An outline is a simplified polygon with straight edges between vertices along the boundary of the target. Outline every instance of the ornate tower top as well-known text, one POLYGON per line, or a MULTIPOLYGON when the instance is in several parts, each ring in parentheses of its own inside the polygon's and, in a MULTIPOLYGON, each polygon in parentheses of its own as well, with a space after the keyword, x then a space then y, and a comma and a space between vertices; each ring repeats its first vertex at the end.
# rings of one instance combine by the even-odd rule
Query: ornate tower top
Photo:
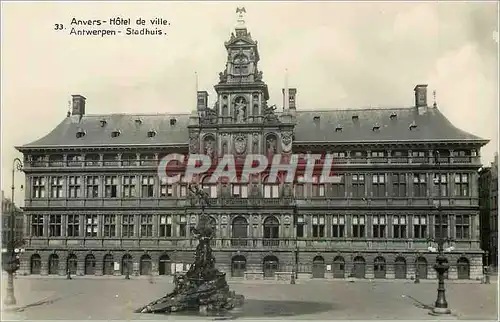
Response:
POLYGON ((236 8, 236 13, 238 16, 237 20, 237 24, 235 28, 236 30, 241 29, 246 29, 244 17, 244 15, 246 12, 245 7, 240 7, 236 8))

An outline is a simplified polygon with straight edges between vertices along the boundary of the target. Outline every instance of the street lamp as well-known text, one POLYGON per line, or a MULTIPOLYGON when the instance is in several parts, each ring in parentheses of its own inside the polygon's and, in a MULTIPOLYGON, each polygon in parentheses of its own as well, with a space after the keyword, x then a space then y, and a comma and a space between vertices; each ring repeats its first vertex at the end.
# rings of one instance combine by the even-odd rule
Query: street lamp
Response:
POLYGON ((23 167, 22 161, 18 158, 14 158, 13 162, 12 173, 11 197, 10 220, 10 237, 9 248, 10 258, 5 264, 4 269, 8 274, 8 278, 6 292, 6 296, 4 300, 4 305, 16 305, 17 302, 14 293, 14 274, 18 268, 18 261, 15 252, 15 206, 14 201, 15 179, 15 171, 22 171, 23 167))
POLYGON ((437 245, 437 252, 436 263, 434 268, 438 274, 438 282, 437 297, 434 308, 432 309, 432 313, 439 315, 451 313, 446 300, 445 292, 446 292, 444 283, 445 275, 449 268, 449 265, 444 254, 444 243, 450 240, 444 237, 443 222, 443 217, 441 203, 441 187, 442 179, 440 161, 440 155, 439 151, 435 151, 435 162, 437 166, 438 178, 438 206, 437 206, 439 221, 439 237, 435 238, 435 241, 437 245))

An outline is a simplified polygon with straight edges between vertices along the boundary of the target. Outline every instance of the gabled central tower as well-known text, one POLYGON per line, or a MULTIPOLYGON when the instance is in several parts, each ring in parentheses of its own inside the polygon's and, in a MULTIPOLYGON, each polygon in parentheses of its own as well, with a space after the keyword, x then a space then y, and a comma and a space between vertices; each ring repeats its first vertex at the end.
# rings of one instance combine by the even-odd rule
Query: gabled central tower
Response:
POLYGON ((237 8, 238 18, 234 33, 231 33, 231 39, 224 43, 227 51, 227 60, 225 70, 219 74, 220 78, 219 84, 215 85, 215 90, 218 96, 216 108, 219 119, 223 124, 240 123, 238 124, 251 123, 257 123, 262 122, 264 112, 263 110, 267 103, 269 96, 267 85, 262 80, 262 72, 258 70, 259 55, 257 46, 257 42, 252 39, 251 35, 247 30, 243 17, 245 10, 244 8, 237 8))

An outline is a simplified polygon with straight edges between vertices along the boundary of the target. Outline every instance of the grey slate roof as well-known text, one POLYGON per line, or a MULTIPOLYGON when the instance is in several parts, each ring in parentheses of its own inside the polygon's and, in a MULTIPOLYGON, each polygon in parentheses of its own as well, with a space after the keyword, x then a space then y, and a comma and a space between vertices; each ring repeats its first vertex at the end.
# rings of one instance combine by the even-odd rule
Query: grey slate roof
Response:
POLYGON ((318 142, 327 141, 343 143, 354 142, 401 141, 487 141, 481 138, 456 128, 437 108, 428 108, 426 114, 418 115, 416 107, 408 108, 378 109, 380 108, 318 111, 296 111, 297 123, 295 127, 295 141, 304 142, 318 142), (358 121, 353 122, 352 115, 358 115, 358 121), (410 131, 409 126, 413 123, 418 126, 410 131), (373 131, 373 127, 379 125, 379 131, 373 131), (341 127, 342 131, 336 131, 336 127, 341 127), (395 114, 395 118, 391 120, 391 114, 395 114), (315 121, 313 117, 319 117, 319 121, 315 121))
MULTIPOLYGON (((392 109, 361 109, 310 111, 299 110, 296 112, 297 122, 295 129, 295 142, 322 142, 327 141, 343 143, 355 142, 406 141, 476 141, 485 143, 488 141, 456 128, 438 109, 429 108, 425 114, 418 115, 416 108, 396 108, 392 109), (410 131, 409 127, 412 123, 417 124, 416 128, 410 131), (358 115, 358 121, 353 122, 352 115, 358 115), (379 131, 372 131, 375 125, 379 125, 379 131), (397 116, 394 120, 390 118, 393 113, 397 116), (342 131, 336 131, 336 127, 342 127, 342 131), (319 116, 319 121, 314 119, 319 116)), ((111 114, 109 115, 85 115, 80 120, 78 116, 67 117, 59 125, 43 138, 23 146, 21 148, 70 146, 74 147, 140 145, 171 145, 176 144, 187 145, 189 141, 188 128, 190 114, 155 114, 151 115, 129 114, 111 114), (81 138, 77 138, 76 133, 82 129, 86 135, 81 138), (110 133, 118 129, 121 135, 113 138, 110 133), (151 130, 156 131, 156 135, 151 138, 146 134, 151 130), (169 124, 172 118, 176 119, 176 125, 169 124), (106 120, 106 125, 102 128, 100 120, 106 120), (140 125, 135 121, 141 119, 140 125)))
POLYGON ((83 117, 75 116, 67 117, 55 128, 50 133, 38 140, 23 146, 22 148, 36 147, 79 146, 110 146, 133 145, 155 145, 188 144, 188 134, 189 114, 111 114, 107 115, 84 115, 83 117), (85 131, 85 135, 80 138, 76 138, 76 133, 81 130, 85 131), (156 131, 156 135, 150 138, 147 133, 152 130, 156 131), (120 131, 120 135, 117 137, 110 136, 113 131, 120 131), (170 119, 176 119, 175 125, 170 124, 170 119), (106 121, 105 125, 101 126, 102 119, 106 121), (140 123, 136 121, 140 119, 140 123))

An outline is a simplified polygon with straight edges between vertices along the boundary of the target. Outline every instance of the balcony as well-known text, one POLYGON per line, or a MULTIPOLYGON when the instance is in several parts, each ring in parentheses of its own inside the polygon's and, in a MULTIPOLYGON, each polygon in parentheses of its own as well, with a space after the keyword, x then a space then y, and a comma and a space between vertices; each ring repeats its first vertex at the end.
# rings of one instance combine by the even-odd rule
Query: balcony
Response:
MULTIPOLYGON (((294 204, 292 198, 272 198, 252 197, 248 198, 234 197, 221 197, 217 198, 210 198, 210 206, 221 207, 231 207, 235 206, 240 207, 247 207, 270 206, 291 206, 294 204)), ((188 203, 193 207, 201 206, 201 202, 195 198, 189 198, 188 203)))
POLYGON ((39 198, 37 199, 25 199, 25 208, 75 208, 96 207, 111 208, 122 207, 126 208, 129 207, 133 208, 168 207, 182 207, 186 206, 186 199, 162 198, 39 198))

